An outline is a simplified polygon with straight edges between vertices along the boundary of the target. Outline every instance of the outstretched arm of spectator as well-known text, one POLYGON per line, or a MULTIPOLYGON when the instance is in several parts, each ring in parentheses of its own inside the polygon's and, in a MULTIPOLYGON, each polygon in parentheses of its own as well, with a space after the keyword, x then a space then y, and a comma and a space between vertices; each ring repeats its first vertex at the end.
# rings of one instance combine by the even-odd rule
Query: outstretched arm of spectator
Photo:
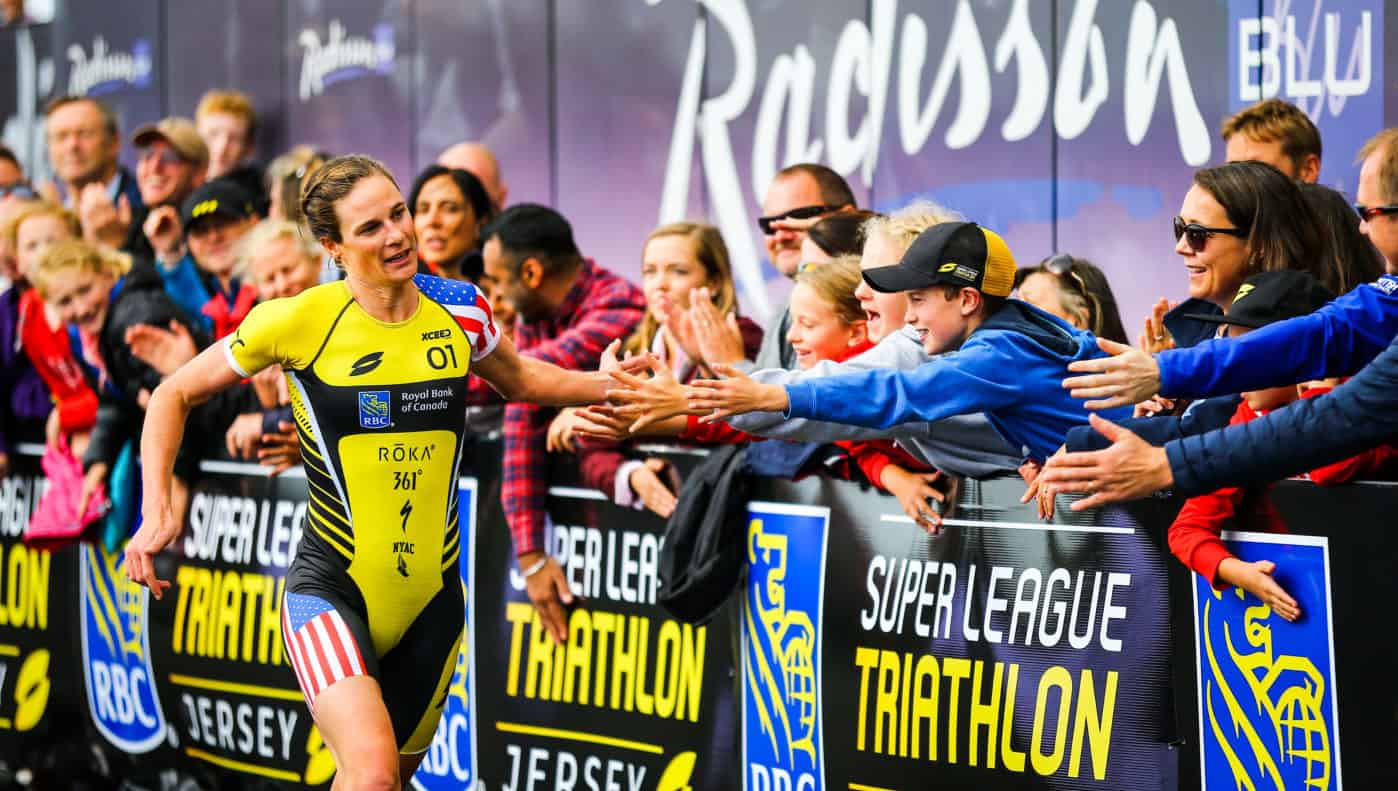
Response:
POLYGON ((1073 504, 1074 511, 1141 497, 1172 486, 1177 493, 1192 496, 1227 486, 1266 482, 1344 459, 1398 432, 1398 343, 1394 342, 1359 374, 1324 397, 1303 400, 1252 421, 1168 443, 1164 448, 1153 448, 1134 435, 1093 415, 1092 425, 1114 442, 1104 451, 1070 454, 1052 459, 1043 471, 1044 484, 1066 492, 1087 492, 1090 496, 1073 504))
POLYGON ((128 578, 149 588, 158 600, 171 583, 156 578, 153 562, 154 556, 179 535, 181 523, 171 504, 171 484, 174 461, 184 434, 185 423, 194 407, 240 381, 242 376, 230 366, 221 343, 208 348, 156 388, 148 403, 141 443, 141 454, 143 473, 143 524, 127 545, 126 566, 128 578))

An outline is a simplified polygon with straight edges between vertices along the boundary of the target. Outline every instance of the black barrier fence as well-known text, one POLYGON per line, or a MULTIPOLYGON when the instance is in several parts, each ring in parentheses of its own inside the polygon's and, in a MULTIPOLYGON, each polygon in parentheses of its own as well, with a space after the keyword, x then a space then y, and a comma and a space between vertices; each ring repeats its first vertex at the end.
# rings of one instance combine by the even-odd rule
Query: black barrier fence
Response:
MULTIPOLYGON (((1178 503, 1162 498, 1043 524, 1017 502, 1024 485, 1015 479, 965 483, 945 532, 934 539, 912 525, 891 498, 856 484, 819 478, 759 481, 745 519, 746 583, 710 623, 678 623, 655 603, 664 522, 646 512, 618 508, 592 490, 551 488, 552 547, 581 601, 570 611, 568 644, 552 645, 534 616, 515 567, 499 498, 498 446, 486 443, 460 483, 468 628, 443 719, 413 784, 419 789, 701 789, 890 791, 925 787, 1004 789, 1381 788, 1398 781, 1398 686, 1390 669, 1394 644, 1381 614, 1394 597, 1393 486, 1358 485, 1327 492, 1297 481, 1274 491, 1291 534, 1235 537, 1235 552, 1266 552, 1307 615, 1297 624, 1283 623, 1253 599, 1203 589, 1167 552, 1164 533, 1178 503)), ((22 529, 45 487, 34 456, 21 454, 0 493, 0 780, 22 779, 39 788, 101 787, 118 777, 152 789, 187 779, 204 788, 322 787, 335 767, 303 703, 281 639, 281 596, 302 523, 306 482, 294 473, 271 479, 253 466, 208 461, 193 494, 187 531, 156 564, 176 585, 159 601, 125 582, 121 556, 86 543, 44 553, 21 543, 22 529)), ((689 470, 701 457, 680 454, 678 464, 689 470)))

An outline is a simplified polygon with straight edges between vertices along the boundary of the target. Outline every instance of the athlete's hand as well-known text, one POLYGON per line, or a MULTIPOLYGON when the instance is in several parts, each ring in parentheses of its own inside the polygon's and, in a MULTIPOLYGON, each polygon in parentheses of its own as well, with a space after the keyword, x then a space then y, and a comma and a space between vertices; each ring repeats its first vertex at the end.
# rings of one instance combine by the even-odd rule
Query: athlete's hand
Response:
POLYGON ((652 375, 648 380, 622 371, 611 372, 612 378, 623 386, 607 391, 607 399, 616 406, 614 411, 616 415, 633 421, 629 427, 630 433, 639 433, 646 427, 686 413, 687 409, 684 387, 679 384, 669 366, 651 353, 645 356, 652 375))
POLYGON ((167 500, 157 503, 154 498, 147 498, 143 505, 143 520, 141 526, 127 544, 125 555, 125 569, 129 579, 148 588, 158 601, 171 583, 157 578, 154 567, 154 557, 175 539, 180 534, 180 523, 167 500))
MULTIPOLYGON (((574 598, 562 569, 553 557, 548 557, 540 570, 525 578, 526 592, 548 634, 559 644, 567 643, 568 615, 565 607, 573 605, 574 598)), ((518 556, 518 562, 521 569, 527 569, 544 555, 539 551, 531 551, 518 556)))

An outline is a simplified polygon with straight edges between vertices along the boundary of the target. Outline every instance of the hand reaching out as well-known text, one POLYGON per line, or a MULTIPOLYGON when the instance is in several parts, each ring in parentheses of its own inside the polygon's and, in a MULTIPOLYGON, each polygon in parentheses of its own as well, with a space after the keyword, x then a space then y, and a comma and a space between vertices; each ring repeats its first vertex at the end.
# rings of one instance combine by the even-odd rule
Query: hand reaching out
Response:
POLYGON ((1110 356, 1076 361, 1069 364, 1069 370, 1082 375, 1064 379, 1063 386, 1070 390, 1073 398, 1092 399, 1084 405, 1089 410, 1105 409, 1136 404, 1153 396, 1160 392, 1160 376, 1158 364, 1153 356, 1143 351, 1103 338, 1098 338, 1099 347, 1110 356))
POLYGON ((1241 588, 1254 595, 1284 619, 1290 622, 1298 620, 1301 615, 1299 604, 1280 585, 1273 577, 1276 569, 1275 562, 1268 560, 1259 560, 1250 563, 1234 557, 1224 558, 1217 568, 1217 576, 1223 581, 1241 588))
POLYGON ((546 441, 546 448, 548 452, 558 453, 575 452, 575 428, 577 424, 576 414, 579 410, 575 408, 564 408, 559 411, 548 427, 546 441))
POLYGON ((896 464, 887 464, 881 474, 881 485, 897 499, 905 514, 930 535, 936 536, 941 530, 942 516, 934 510, 929 499, 945 505, 945 495, 933 485, 942 477, 941 471, 923 472, 912 472, 896 464))
POLYGON ((711 423, 733 415, 759 411, 768 412, 784 412, 789 406, 789 400, 784 386, 762 384, 730 366, 716 366, 716 372, 726 378, 718 380, 695 380, 685 390, 688 400, 688 411, 705 415, 700 422, 711 423))
POLYGON ((157 371, 162 377, 169 376, 197 355, 198 350, 187 328, 179 322, 172 320, 166 329, 144 324, 138 324, 128 327, 125 334, 125 340, 135 357, 157 371))
POLYGON ((640 433, 648 426, 688 412, 685 389, 676 379, 670 368, 653 355, 646 355, 646 360, 652 376, 647 379, 622 371, 615 371, 610 375, 622 386, 608 391, 607 398, 615 407, 614 412, 615 416, 632 421, 628 429, 629 433, 640 433))

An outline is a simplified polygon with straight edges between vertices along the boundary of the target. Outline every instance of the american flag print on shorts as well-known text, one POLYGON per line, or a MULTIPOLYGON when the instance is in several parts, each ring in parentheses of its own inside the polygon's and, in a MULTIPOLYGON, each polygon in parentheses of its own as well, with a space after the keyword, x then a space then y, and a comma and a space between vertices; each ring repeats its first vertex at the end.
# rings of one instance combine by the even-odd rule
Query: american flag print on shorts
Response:
POLYGON ((360 651, 341 615, 327 601, 314 596, 286 593, 282 614, 282 630, 289 658, 307 702, 313 709, 316 697, 326 688, 346 677, 366 674, 360 651))

